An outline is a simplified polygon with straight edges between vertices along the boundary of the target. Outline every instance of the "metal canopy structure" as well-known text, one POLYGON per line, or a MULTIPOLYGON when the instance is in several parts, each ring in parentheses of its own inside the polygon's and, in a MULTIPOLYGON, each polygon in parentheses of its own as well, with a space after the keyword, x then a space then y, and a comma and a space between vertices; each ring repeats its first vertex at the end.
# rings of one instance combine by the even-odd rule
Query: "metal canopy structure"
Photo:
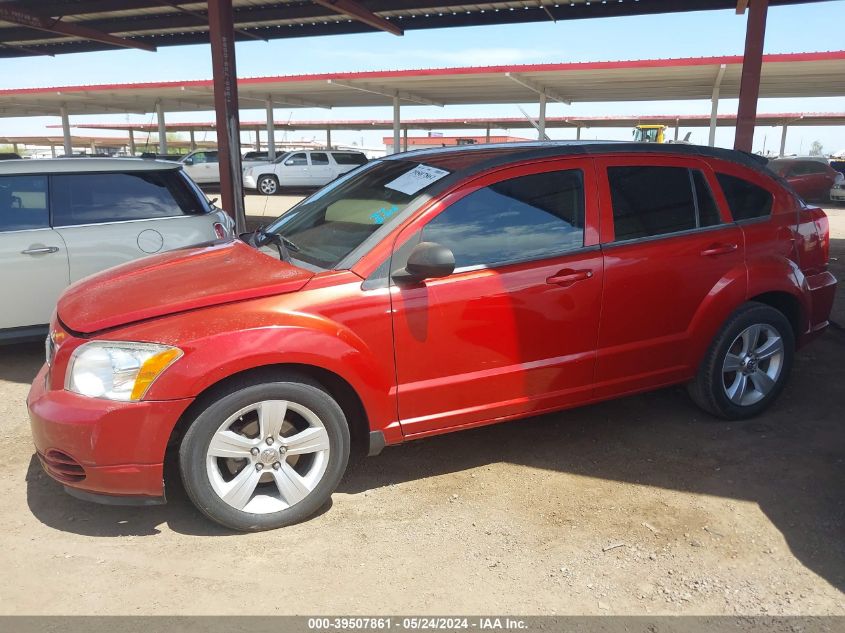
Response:
MULTIPOLYGON (((685 114, 680 115, 607 116, 603 117, 547 117, 544 122, 547 129, 576 129, 576 138, 580 139, 582 130, 593 128, 603 129, 624 127, 629 128, 642 124, 659 124, 674 128, 677 141, 679 128, 713 127, 714 121, 710 115, 685 114)), ((402 147, 408 149, 408 130, 432 131, 437 130, 486 130, 486 139, 491 139, 490 130, 529 129, 535 127, 533 123, 525 117, 448 118, 403 119, 400 125, 404 133, 402 147)), ((278 131, 326 131, 326 145, 331 146, 331 131, 391 130, 395 124, 393 120, 369 120, 275 121, 272 127, 278 131)), ((774 113, 757 115, 756 124, 762 126, 782 126, 780 155, 784 155, 787 129, 793 126, 832 126, 845 125, 845 113, 774 113)), ((134 144, 134 133, 150 134, 158 131, 158 124, 134 123, 90 123, 72 126, 81 129, 121 131, 129 134, 129 145, 134 144)), ((167 123, 166 132, 189 132, 191 136, 190 146, 195 149, 198 145, 193 136, 198 132, 216 132, 216 125, 212 122, 167 123)), ((255 149, 260 149, 262 145, 258 134, 267 127, 267 121, 247 121, 240 124, 241 131, 256 133, 255 149)), ((724 114, 716 116, 715 125, 719 127, 734 127, 737 123, 737 115, 724 114)))
MULTIPOLYGON (((539 0, 468 2, 444 0, 231 0, 233 33, 236 40, 242 41, 372 32, 380 30, 398 35, 407 30, 536 22, 737 8, 737 0, 539 0)), ((195 0, 40 0, 36 2, 21 0, 3 0, 0 5, 0 57, 61 54, 113 49, 119 47, 153 50, 158 46, 209 44, 209 3, 195 0)), ((768 0, 771 6, 815 2, 825 0, 768 0)))
MULTIPOLYGON (((739 97, 742 56, 712 57, 446 68, 242 78, 237 81, 241 109, 264 109, 269 101, 274 107, 295 108, 310 107, 329 108, 391 105, 397 95, 402 105, 446 105, 523 103, 536 102, 541 94, 565 103, 704 99, 710 100, 718 80, 720 99, 739 97)), ((162 107, 165 111, 214 111, 213 80, 186 81, 66 86, 0 90, 0 117, 56 115, 63 105, 68 114, 151 113, 162 107)), ((845 50, 837 51, 767 55, 763 56, 759 96, 764 97, 816 97, 845 95, 845 50)))
MULTIPOLYGON (((747 14, 745 47, 740 83, 735 148, 750 151, 760 82, 765 25, 769 6, 827 1, 823 0, 673 0, 590 0, 531 0, 473 3, 438 0, 211 0, 196 2, 189 0, 41 0, 37 3, 18 0, 0 0, 0 56, 13 57, 128 48, 150 51, 161 45, 210 43, 212 56, 214 102, 219 136, 222 205, 235 215, 237 227, 244 227, 239 140, 239 101, 234 41, 238 39, 262 39, 380 31, 402 36, 405 29, 487 25, 724 9, 735 9, 738 14, 747 14)), ((536 92, 540 110, 537 128, 539 137, 545 137, 544 123, 547 100, 571 100, 551 87, 539 86, 529 77, 509 77, 516 84, 536 92)), ((400 144, 400 102, 414 96, 370 86, 329 86, 392 98, 395 148, 400 144)), ((65 149, 69 151, 69 107, 72 97, 59 105, 64 129, 65 149)), ((720 85, 726 70, 720 67, 711 91, 712 117, 716 116, 720 85)), ((166 151, 164 108, 160 101, 156 106, 160 135, 160 151, 166 151)), ((272 140, 273 100, 265 96, 268 115, 268 134, 272 140)))
MULTIPOLYGON (((610 116, 602 117, 546 117, 547 128, 608 128, 631 127, 640 124, 661 124, 671 127, 708 127, 710 123, 709 115, 684 114, 678 115, 610 116)), ((533 127, 530 121, 523 117, 441 118, 403 119, 401 123, 402 129, 427 131, 440 130, 484 129, 489 128, 493 130, 528 129, 533 127)), ((393 129, 393 120, 368 119, 364 120, 330 120, 274 121, 276 131, 314 131, 337 130, 356 131, 393 129)), ((757 124, 763 126, 793 125, 798 126, 822 126, 845 125, 845 112, 839 113, 774 113, 757 115, 757 124)), ((71 126, 80 129, 152 133, 157 132, 157 124, 137 123, 88 123, 71 126)), ((213 122, 171 122, 166 125, 167 132, 213 132, 217 129, 213 122)), ((245 132, 264 131, 267 121, 256 121, 241 121, 241 130, 245 132)), ((736 114, 723 114, 717 116, 717 126, 722 127, 736 126, 736 114)))

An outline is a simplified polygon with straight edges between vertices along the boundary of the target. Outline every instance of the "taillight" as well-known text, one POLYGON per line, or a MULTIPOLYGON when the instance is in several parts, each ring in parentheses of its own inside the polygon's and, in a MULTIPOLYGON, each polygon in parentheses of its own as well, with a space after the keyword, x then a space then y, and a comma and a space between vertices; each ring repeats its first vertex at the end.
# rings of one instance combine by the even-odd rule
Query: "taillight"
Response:
POLYGON ((224 226, 220 223, 214 223, 214 227, 215 233, 218 239, 222 239, 228 236, 224 226))

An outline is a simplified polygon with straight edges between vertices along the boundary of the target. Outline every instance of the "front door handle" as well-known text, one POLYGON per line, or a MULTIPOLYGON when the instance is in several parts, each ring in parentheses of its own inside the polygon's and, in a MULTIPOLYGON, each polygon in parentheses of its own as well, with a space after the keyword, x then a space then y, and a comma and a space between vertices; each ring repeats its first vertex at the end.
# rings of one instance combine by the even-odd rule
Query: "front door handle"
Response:
POLYGON ((737 244, 716 244, 705 249, 701 251, 701 256, 714 256, 731 253, 737 250, 738 246, 737 244))
POLYGON ((55 253, 59 251, 59 247, 51 246, 49 247, 34 247, 21 251, 22 254, 33 255, 40 254, 44 254, 55 253))
POLYGON ((546 279, 546 283, 562 286, 568 286, 579 281, 586 280, 592 277, 593 274, 591 270, 579 270, 565 269, 546 279))

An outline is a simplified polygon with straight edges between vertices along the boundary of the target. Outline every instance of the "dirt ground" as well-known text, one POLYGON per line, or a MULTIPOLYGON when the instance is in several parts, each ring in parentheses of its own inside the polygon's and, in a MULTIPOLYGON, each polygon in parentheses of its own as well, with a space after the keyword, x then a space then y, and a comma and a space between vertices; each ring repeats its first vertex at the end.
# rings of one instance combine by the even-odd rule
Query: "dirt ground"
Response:
MULTIPOLYGON (((153 508, 102 507, 73 499, 43 473, 34 459, 24 402, 29 383, 42 361, 42 345, 0 348, 0 569, 0 614, 501 614, 845 614, 845 332, 835 328, 798 356, 789 386, 769 413, 738 425, 711 421, 691 404, 681 387, 579 409, 394 447, 354 468, 333 497, 331 506, 311 521, 279 531, 245 535, 228 533, 202 518, 174 485, 169 488, 170 504, 153 508)), ((845 209, 830 210, 835 274, 845 280, 845 209)), ((845 300, 840 292, 833 319, 845 325, 845 300)))

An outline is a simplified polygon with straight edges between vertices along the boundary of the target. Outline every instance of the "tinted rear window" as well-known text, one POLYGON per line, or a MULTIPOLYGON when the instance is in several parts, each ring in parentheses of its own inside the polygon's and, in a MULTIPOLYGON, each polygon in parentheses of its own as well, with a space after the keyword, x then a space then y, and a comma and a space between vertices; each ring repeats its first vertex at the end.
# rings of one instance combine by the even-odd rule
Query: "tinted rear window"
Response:
POLYGON ((608 178, 610 183, 616 241, 635 239, 675 233, 718 224, 720 219, 706 180, 700 172, 681 167, 645 166, 608 167, 608 178))
POLYGON ((332 152, 332 155, 336 163, 340 165, 361 165, 369 161, 364 154, 356 152, 332 152))
POLYGON ((98 173, 58 175, 52 176, 52 206, 54 226, 63 226, 158 218, 195 214, 204 212, 200 202, 177 172, 156 172, 98 173))
POLYGON ((769 191, 744 179, 738 177, 717 173, 717 179, 728 203, 733 219, 737 221, 770 216, 773 204, 773 196, 769 191))

